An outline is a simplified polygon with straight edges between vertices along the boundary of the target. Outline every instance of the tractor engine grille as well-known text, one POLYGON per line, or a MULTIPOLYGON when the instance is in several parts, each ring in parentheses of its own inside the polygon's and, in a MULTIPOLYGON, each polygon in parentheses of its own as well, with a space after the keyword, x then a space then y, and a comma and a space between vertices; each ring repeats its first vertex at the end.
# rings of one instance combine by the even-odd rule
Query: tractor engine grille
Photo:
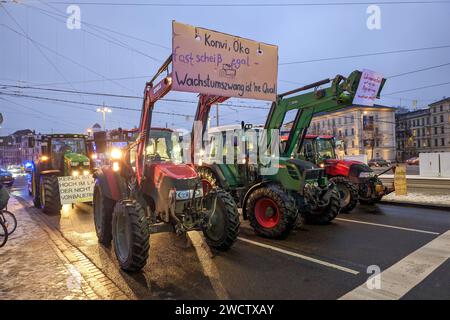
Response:
POLYGON ((287 165, 287 171, 289 175, 290 175, 292 179, 296 180, 300 180, 300 178, 297 170, 295 166, 293 165, 287 165))
POLYGON ((305 180, 317 180, 323 177, 324 175, 324 169, 319 168, 315 169, 309 169, 305 170, 305 180))

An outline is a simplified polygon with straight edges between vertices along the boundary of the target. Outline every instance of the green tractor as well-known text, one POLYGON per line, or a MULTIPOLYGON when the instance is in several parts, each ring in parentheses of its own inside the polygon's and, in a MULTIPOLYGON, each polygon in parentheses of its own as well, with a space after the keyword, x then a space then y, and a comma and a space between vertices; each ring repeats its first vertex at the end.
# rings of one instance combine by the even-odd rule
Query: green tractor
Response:
POLYGON ((29 191, 33 198, 34 206, 42 209, 44 213, 53 214, 58 214, 62 207, 60 199, 58 177, 65 176, 73 176, 90 175, 92 172, 92 165, 88 149, 87 136, 79 134, 50 134, 43 135, 32 144, 39 141, 40 150, 38 159, 33 162, 31 177, 29 184, 29 191))
MULTIPOLYGON (((327 224, 337 216, 341 208, 339 194, 335 184, 327 179, 324 169, 310 162, 293 157, 293 152, 299 148, 306 133, 313 115, 319 112, 327 112, 350 105, 358 88, 362 73, 354 70, 348 78, 339 75, 332 79, 323 80, 279 95, 277 101, 273 103, 264 127, 258 128, 243 124, 237 139, 242 139, 243 143, 224 138, 228 130, 222 130, 222 139, 217 139, 217 133, 210 135, 208 148, 201 148, 204 158, 198 164, 198 170, 203 182, 204 190, 210 187, 219 186, 232 193, 237 204, 242 208, 243 218, 248 219, 255 232, 262 236, 273 238, 285 237, 294 228, 304 222, 316 224, 327 224), (265 143, 268 149, 272 143, 271 130, 279 133, 285 123, 287 113, 292 110, 296 112, 293 126, 285 143, 279 145, 279 156, 271 159, 278 169, 272 174, 263 174, 265 159, 258 158, 256 162, 249 162, 248 156, 254 148, 261 148, 253 141, 261 141, 261 137, 266 136, 265 143), (215 161, 231 151, 231 147, 238 148, 238 144, 242 146, 244 158, 235 157, 233 162, 215 161), (291 96, 296 93, 314 88, 314 91, 300 96, 291 96), (256 139, 248 140, 246 132, 256 133, 256 139), (329 88, 317 89, 317 87, 333 82, 329 88), (216 152, 221 146, 224 154, 218 156, 216 152), (220 141, 223 146, 213 145, 215 140, 220 141)), ((205 133, 207 119, 211 105, 226 101, 224 97, 201 96, 195 119, 201 123, 205 133)))

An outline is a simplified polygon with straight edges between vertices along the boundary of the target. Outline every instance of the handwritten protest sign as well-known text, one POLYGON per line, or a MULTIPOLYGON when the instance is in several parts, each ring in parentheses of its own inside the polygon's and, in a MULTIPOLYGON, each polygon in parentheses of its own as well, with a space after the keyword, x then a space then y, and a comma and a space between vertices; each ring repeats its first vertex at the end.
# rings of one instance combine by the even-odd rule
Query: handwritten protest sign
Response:
POLYGON ((276 99, 277 87, 278 55, 278 47, 210 30, 183 24, 173 21, 172 53, 173 65, 172 75, 173 81, 172 87, 174 90, 232 97, 248 98, 274 101, 276 99))
POLYGON ((364 69, 362 73, 361 79, 356 92, 353 102, 353 104, 358 105, 369 106, 373 106, 378 92, 384 75, 370 70, 364 69))
POLYGON ((61 204, 68 204, 82 202, 89 202, 93 200, 93 196, 94 180, 91 174, 86 176, 70 176, 58 177, 61 204))

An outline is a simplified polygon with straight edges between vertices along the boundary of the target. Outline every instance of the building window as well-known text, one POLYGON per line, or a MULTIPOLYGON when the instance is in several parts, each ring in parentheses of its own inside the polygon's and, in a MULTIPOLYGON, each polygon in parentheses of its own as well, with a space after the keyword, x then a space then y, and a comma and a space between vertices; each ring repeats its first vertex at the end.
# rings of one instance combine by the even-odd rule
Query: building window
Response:
POLYGON ((436 113, 436 107, 434 107, 433 110, 434 113, 436 113))
POLYGON ((341 125, 341 118, 339 116, 338 121, 338 125, 341 125))
POLYGON ((437 122, 437 118, 435 115, 433 118, 433 123, 436 124, 437 122))
POLYGON ((422 126, 426 125, 425 124, 425 120, 426 119, 422 118, 422 126))
POLYGON ((355 133, 354 128, 351 128, 351 133, 353 137, 355 133))
POLYGON ((434 127, 434 134, 438 134, 438 128, 436 127, 434 127))
POLYGON ((430 118, 429 117, 425 118, 428 120, 426 121, 428 126, 430 123, 430 118))
POLYGON ((444 116, 442 115, 440 115, 440 122, 443 123, 444 121, 444 116))
POLYGON ((348 129, 345 129, 345 136, 348 136, 348 129))
POLYGON ((443 126, 441 128, 441 133, 444 134, 445 132, 445 130, 443 126))
POLYGON ((417 147, 420 148, 421 146, 421 142, 419 139, 417 142, 417 147))
POLYGON ((343 131, 339 130, 339 137, 342 137, 342 132, 343 131))
POLYGON ((441 146, 445 146, 445 139, 443 138, 441 138, 441 146))
POLYGON ((425 128, 422 128, 422 136, 425 136, 425 128))
POLYGON ((431 147, 431 140, 429 139, 427 139, 427 146, 430 147, 431 147))
POLYGON ((356 147, 355 146, 354 140, 352 140, 352 148, 356 147))
POLYGON ((438 139, 435 139, 435 147, 439 146, 438 145, 438 139))
POLYGON ((443 109, 443 105, 440 105, 440 110, 442 113, 443 109))
POLYGON ((414 119, 413 121, 413 127, 417 126, 416 125, 416 123, 414 119))

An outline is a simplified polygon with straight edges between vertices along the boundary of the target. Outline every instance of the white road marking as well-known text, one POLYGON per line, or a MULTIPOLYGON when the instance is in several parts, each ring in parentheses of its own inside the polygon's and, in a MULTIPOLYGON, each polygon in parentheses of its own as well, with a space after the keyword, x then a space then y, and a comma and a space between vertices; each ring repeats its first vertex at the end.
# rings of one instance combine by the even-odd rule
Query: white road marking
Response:
POLYGON ((441 233, 429 231, 417 229, 401 227, 397 226, 382 224, 375 223, 362 221, 350 219, 336 218, 334 219, 336 220, 354 223, 364 224, 382 227, 397 229, 406 231, 410 231, 415 232, 429 234, 438 235, 441 233))
POLYGON ((187 235, 195 249, 199 260, 202 266, 204 273, 209 279, 215 293, 220 300, 229 300, 230 298, 227 291, 223 285, 220 279, 220 275, 217 267, 212 259, 213 256, 201 233, 197 231, 189 231, 187 235))
POLYGON ((247 239, 246 238, 238 237, 239 240, 255 245, 261 247, 281 253, 288 255, 305 260, 325 266, 332 268, 349 273, 356 275, 360 273, 358 271, 344 267, 324 261, 314 258, 283 249, 273 246, 258 242, 247 239))
POLYGON ((381 285, 381 289, 368 289, 365 283, 341 297, 340 300, 392 300, 399 299, 421 282, 448 259, 450 258, 450 230, 449 230, 401 260, 380 274, 381 285))

